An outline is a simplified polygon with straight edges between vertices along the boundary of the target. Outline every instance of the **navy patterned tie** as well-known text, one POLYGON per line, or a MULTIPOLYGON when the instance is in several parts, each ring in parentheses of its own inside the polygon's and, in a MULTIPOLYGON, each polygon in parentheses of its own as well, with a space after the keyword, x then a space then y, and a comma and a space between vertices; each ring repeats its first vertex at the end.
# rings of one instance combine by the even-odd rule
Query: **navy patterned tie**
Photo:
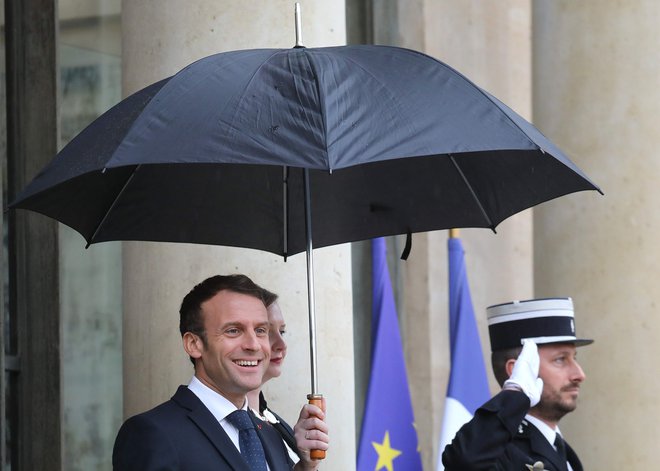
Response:
POLYGON ((249 465, 249 469, 253 471, 267 471, 267 467, 265 455, 263 447, 254 427, 254 425, 246 410, 236 410, 227 416, 227 420, 239 430, 239 435, 240 453, 249 465))

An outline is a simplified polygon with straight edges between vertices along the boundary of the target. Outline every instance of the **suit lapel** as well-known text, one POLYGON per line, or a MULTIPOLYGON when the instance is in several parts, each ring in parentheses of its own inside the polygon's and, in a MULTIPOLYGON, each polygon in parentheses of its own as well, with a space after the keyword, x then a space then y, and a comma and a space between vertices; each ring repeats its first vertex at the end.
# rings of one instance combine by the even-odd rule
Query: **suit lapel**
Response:
POLYGON ((567 458, 573 469, 573 471, 583 471, 583 468, 579 459, 577 455, 573 449, 572 449, 568 443, 566 443, 567 458))
POLYGON ((566 463, 562 463, 561 459, 554 448, 537 428, 533 424, 529 423, 528 436, 530 444, 530 447, 533 453, 544 457, 544 459, 551 463, 558 470, 563 471, 567 471, 566 463))
POLYGON ((270 469, 270 471, 290 471, 289 459, 280 434, 271 425, 266 422, 262 421, 258 418, 250 410, 250 416, 254 424, 258 435, 262 443, 270 469))
POLYGON ((212 414, 195 395, 185 386, 180 386, 172 399, 183 407, 189 410, 189 417, 197 426, 234 470, 239 471, 244 471, 248 470, 248 466, 238 450, 224 430, 212 414))
POLYGON ((262 392, 260 390, 259 399, 259 410, 262 416, 266 416, 268 423, 272 425, 281 436, 286 443, 296 455, 300 456, 300 453, 297 447, 294 432, 290 425, 285 421, 276 413, 268 408, 268 405, 262 392), (265 414, 271 414, 276 420, 270 420, 272 419, 265 414))

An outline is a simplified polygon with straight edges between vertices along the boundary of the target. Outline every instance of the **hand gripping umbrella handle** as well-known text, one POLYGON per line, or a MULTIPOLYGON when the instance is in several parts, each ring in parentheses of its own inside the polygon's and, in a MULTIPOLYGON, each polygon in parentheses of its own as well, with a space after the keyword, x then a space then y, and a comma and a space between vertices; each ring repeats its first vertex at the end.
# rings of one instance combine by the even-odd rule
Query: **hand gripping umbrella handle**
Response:
MULTIPOLYGON (((306 397, 308 398, 308 403, 316 406, 325 411, 323 407, 323 398, 322 394, 310 394, 306 397)), ((310 452, 310 458, 314 460, 321 460, 325 459, 326 455, 326 450, 311 449, 310 452)))

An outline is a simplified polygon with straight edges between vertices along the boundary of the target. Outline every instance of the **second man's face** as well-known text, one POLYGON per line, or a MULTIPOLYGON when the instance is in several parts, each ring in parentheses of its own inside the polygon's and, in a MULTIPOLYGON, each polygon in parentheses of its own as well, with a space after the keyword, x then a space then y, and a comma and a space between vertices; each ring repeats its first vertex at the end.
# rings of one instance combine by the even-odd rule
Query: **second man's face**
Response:
POLYGON ((265 371, 268 366, 271 353, 270 347, 268 314, 262 302, 254 297, 226 290, 223 290, 201 305, 207 341, 201 352, 196 368, 196 374, 200 380, 235 404, 238 408, 242 407, 247 392, 260 387, 265 371))

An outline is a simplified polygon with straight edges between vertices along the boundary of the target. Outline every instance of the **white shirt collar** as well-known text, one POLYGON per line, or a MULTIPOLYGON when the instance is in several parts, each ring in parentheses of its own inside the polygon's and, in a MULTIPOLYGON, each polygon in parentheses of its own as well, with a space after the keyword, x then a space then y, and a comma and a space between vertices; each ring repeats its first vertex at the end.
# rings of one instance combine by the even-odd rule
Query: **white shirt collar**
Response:
MULTIPOLYGON (((237 409, 233 403, 203 383, 194 375, 188 385, 188 387, 201 401, 214 416, 218 422, 222 422, 228 415, 237 409)), ((244 402, 242 409, 247 411, 247 398, 244 402)))
POLYGON ((562 435, 558 427, 552 428, 541 420, 529 414, 528 413, 525 417, 526 420, 534 425, 543 435, 554 448, 554 442, 557 434, 562 435))

